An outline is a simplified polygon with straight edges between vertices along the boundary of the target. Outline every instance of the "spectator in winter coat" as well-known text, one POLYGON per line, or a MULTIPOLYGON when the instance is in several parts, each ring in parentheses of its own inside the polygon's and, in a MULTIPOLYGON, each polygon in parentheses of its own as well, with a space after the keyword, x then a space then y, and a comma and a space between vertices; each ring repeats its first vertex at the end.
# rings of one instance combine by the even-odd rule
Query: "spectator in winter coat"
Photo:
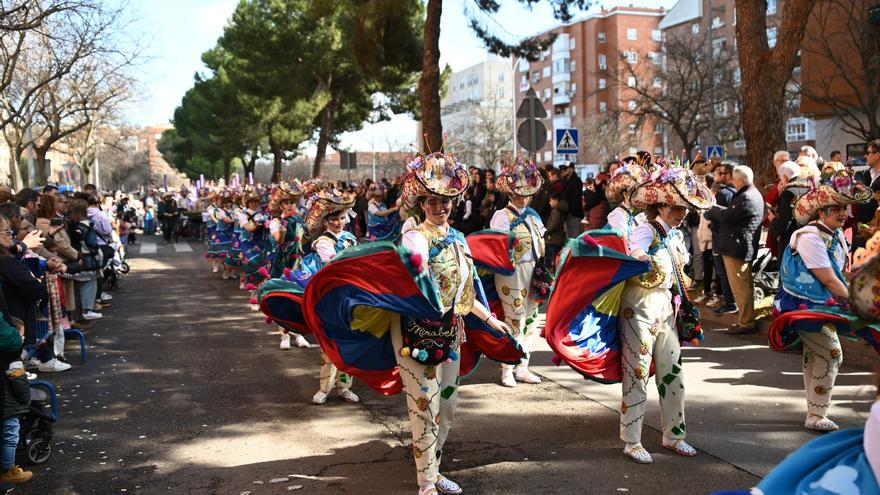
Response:
POLYGON ((739 322, 728 331, 735 334, 756 333, 754 306, 754 286, 752 278, 752 263, 757 252, 764 216, 764 199, 753 183, 753 172, 748 166, 738 166, 733 169, 733 184, 737 191, 733 196, 728 207, 714 206, 705 213, 706 219, 718 225, 717 250, 722 256, 729 283, 739 310, 739 322))
POLYGON ((546 231, 544 235, 545 243, 545 259, 548 266, 555 270, 557 257, 566 241, 565 227, 565 220, 568 214, 569 208, 561 193, 557 192, 551 195, 549 202, 551 210, 546 227, 546 231))
POLYGON ((569 214, 566 219, 565 228, 567 237, 576 237, 582 232, 582 228, 581 224, 584 217, 583 194, 583 185, 572 163, 568 162, 567 166, 561 167, 563 186, 563 196, 569 207, 569 214))
POLYGON ((794 217, 794 205, 798 198, 810 189, 810 183, 800 177, 801 169, 795 162, 787 161, 777 168, 779 183, 777 187, 779 191, 775 212, 770 212, 769 236, 774 238, 778 247, 780 259, 785 248, 789 243, 791 236, 799 227, 794 217))

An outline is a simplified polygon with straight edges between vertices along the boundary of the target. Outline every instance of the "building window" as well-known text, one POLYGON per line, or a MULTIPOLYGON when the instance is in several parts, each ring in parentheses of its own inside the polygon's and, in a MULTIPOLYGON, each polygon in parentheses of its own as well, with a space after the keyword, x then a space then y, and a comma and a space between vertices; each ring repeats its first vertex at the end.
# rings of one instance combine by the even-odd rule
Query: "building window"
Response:
POLYGON ((692 35, 696 36, 699 35, 700 31, 700 27, 699 23, 694 23, 693 25, 692 23, 691 29, 692 35))
POLYGON ((650 60, 656 65, 660 65, 662 60, 662 56, 660 53, 654 52, 649 52, 648 55, 649 60, 650 60))
POLYGON ((629 76, 627 80, 627 85, 630 87, 635 87, 636 85, 636 77, 632 76, 629 76))
POLYGON ((636 125, 634 124, 629 124, 628 129, 629 127, 629 133, 633 135, 636 134, 636 125))
POLYGON ((727 115, 727 106, 726 102, 719 102, 721 103, 716 103, 714 106, 714 111, 716 116, 720 116, 723 117, 727 115))
POLYGON ((801 141, 815 139, 815 123, 810 119, 802 117, 789 119, 786 124, 786 140, 790 142, 793 141, 801 141))
POLYGON ((504 74, 503 72, 499 72, 499 76, 498 78, 499 82, 504 82, 504 74))
POLYGON ((574 96, 576 93, 576 83, 572 83, 570 92, 571 96, 574 96))
POLYGON ((733 79, 734 85, 738 85, 737 86, 741 84, 741 71, 739 67, 736 67, 733 72, 733 79))
POLYGON ((552 160, 552 152, 550 151, 545 151, 543 155, 544 159, 544 161, 548 162, 552 160))
POLYGON ((551 92, 550 88, 545 88, 544 91, 544 98, 545 100, 550 98, 551 94, 551 92))
POLYGON ((768 0, 767 5, 767 14, 768 16, 773 15, 775 15, 777 11, 777 1, 775 0, 768 0))
POLYGON ((606 112, 607 108, 607 103, 604 101, 600 101, 599 104, 599 112, 606 112))
POLYGON ((724 26, 724 22, 720 16, 714 16, 712 20, 712 28, 720 28, 724 26))
POLYGON ((571 108, 571 115, 574 116, 576 115, 576 111, 577 109, 576 105, 572 105, 571 108))
POLYGON ((722 52, 725 48, 726 44, 726 38, 722 37, 713 39, 711 43, 712 49, 713 57, 719 57, 722 52))
POLYGON ((600 78, 598 81, 598 85, 599 89, 605 89, 607 84, 605 78, 600 78))
POLYGON ((658 122, 658 123, 655 124, 654 132, 655 134, 659 134, 663 132, 663 124, 658 122))
POLYGON ((663 154, 663 148, 661 147, 655 147, 654 150, 654 155, 657 156, 662 156, 663 154))
POLYGON ((628 28, 627 31, 627 39, 630 40, 637 40, 637 29, 635 28, 628 28))
POLYGON ((540 71, 534 71, 533 74, 532 81, 535 83, 539 82, 541 80, 541 76, 540 71))
POLYGON ((662 88, 662 79, 659 77, 654 77, 652 86, 655 88, 662 88))
POLYGON ((638 105, 636 100, 629 100, 628 105, 628 109, 631 111, 633 111, 637 109, 638 105))
POLYGON ((662 31, 660 30, 652 30, 652 40, 656 42, 661 42, 662 40, 662 31))
POLYGON ((569 46, 569 50, 574 50, 576 47, 576 39, 574 38, 570 38, 569 46))
POLYGON ((607 68, 607 62, 606 55, 602 54, 601 54, 599 55, 598 56, 598 62, 599 70, 606 70, 607 68))
POLYGON ((771 27, 766 30, 767 32, 768 46, 771 48, 775 47, 777 40, 777 27, 771 27))
POLYGON ((630 64, 634 64, 637 63, 638 59, 638 53, 634 51, 628 51, 624 53, 627 59, 627 60, 630 64))
POLYGON ((606 43, 606 33, 604 32, 599 32, 598 35, 598 42, 601 43, 606 43))
POLYGON ((549 66, 547 66, 543 68, 543 77, 550 77, 551 73, 551 67, 549 66))
POLYGON ((576 71, 576 60, 571 60, 570 65, 570 72, 573 73, 576 71))

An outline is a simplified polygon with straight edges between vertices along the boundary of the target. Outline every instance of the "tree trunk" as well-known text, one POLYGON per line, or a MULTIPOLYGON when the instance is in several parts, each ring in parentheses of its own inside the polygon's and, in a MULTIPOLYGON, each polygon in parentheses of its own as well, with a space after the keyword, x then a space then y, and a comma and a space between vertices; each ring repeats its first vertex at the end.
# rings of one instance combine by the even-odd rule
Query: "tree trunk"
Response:
POLYGON ((231 167, 232 159, 230 158, 224 158, 223 167, 224 178, 227 183, 229 183, 230 178, 231 174, 231 167))
POLYGON ((737 17, 736 34, 741 74, 741 94, 743 106, 742 123, 747 145, 748 164, 754 171, 759 183, 775 180, 775 171, 772 165, 773 154, 777 151, 786 149, 784 108, 785 104, 785 88, 792 75, 799 49, 811 11, 817 0, 787 0, 780 15, 778 15, 777 42, 773 48, 769 48, 767 33, 767 0, 736 0, 737 17))
POLYGON ((251 154, 249 160, 245 164, 244 169, 244 173, 245 177, 250 177, 255 171, 255 166, 257 158, 257 148, 255 147, 251 150, 251 154))
POLYGON ((332 137, 336 109, 338 108, 339 100, 335 95, 321 112, 321 128, 317 145, 316 154, 313 165, 313 177, 319 177, 321 174, 321 168, 331 136, 332 137))
POLYGON ((280 144, 273 139, 271 137, 269 141, 271 151, 273 155, 273 168, 272 175, 269 181, 274 183, 279 182, 282 172, 282 152, 280 144))
POLYGON ((33 148, 35 157, 34 161, 35 171, 35 177, 36 183, 34 186, 42 187, 48 184, 48 176, 51 171, 47 170, 46 158, 49 148, 44 146, 39 147, 35 145, 33 148))
POLYGON ((440 24, 442 9, 442 0, 428 0, 426 22, 424 28, 424 42, 423 69, 419 84, 422 130, 424 139, 421 145, 422 150, 426 152, 439 150, 443 144, 440 108, 440 70, 439 66, 440 52, 439 48, 440 24))

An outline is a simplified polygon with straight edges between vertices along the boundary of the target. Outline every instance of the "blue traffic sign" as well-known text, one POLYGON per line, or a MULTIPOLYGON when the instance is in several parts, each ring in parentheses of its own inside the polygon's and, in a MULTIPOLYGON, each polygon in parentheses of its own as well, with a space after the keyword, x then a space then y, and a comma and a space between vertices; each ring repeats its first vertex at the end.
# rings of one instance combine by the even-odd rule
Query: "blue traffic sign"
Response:
POLYGON ((560 129, 555 129, 556 154, 577 154, 579 150, 579 133, 578 129, 569 129, 564 128, 560 129))
POLYGON ((719 145, 711 145, 707 147, 707 157, 709 160, 716 159, 723 159, 724 153, 723 147, 719 145))

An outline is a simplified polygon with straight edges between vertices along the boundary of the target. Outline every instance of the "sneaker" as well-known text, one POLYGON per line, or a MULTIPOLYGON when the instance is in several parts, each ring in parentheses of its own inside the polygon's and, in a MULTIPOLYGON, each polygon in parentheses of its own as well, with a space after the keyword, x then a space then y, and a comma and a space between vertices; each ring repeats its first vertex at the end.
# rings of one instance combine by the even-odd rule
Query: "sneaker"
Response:
POLYGON ((736 304, 726 304, 716 308, 713 312, 719 315, 730 314, 734 314, 738 313, 738 308, 736 304))
POLYGON ((60 361, 54 358, 42 364, 37 368, 41 372, 62 372, 70 369, 71 365, 60 361))
POLYGON ((289 350, 291 347, 290 338, 290 334, 288 333, 284 333, 281 335, 280 348, 282 350, 289 350))
POLYGON ((241 290, 245 290, 246 288, 246 286, 244 282, 241 282, 239 285, 239 289, 241 290))
POLYGON ((344 400, 348 402, 355 403, 359 402, 359 397, 353 392, 349 389, 340 389, 339 394, 344 400))
POLYGON ((501 384, 506 387, 510 387, 511 388, 516 387, 517 384, 512 370, 502 370, 501 379, 501 384))
POLYGON ((722 297, 717 295, 715 295, 711 297, 711 298, 706 304, 707 307, 714 308, 721 306, 724 302, 722 297))
POLYGON ((231 278, 232 278, 227 271, 222 274, 222 278, 223 280, 227 280, 231 278))
POLYGON ((212 273, 218 273, 219 271, 219 267, 216 265, 214 265, 212 269, 212 273))
POLYGON ((326 403, 328 396, 327 392, 319 391, 314 395, 312 400, 313 404, 321 405, 326 403))
POLYGON ((28 380, 29 381, 37 380, 38 376, 36 373, 26 372, 26 376, 28 380))
POLYGON ((299 334, 295 334, 295 339, 294 337, 295 344, 297 347, 302 348, 308 348, 311 346, 309 342, 301 335, 299 334))
POLYGON ((710 296, 709 296, 705 294, 701 294, 700 296, 696 297, 693 301, 693 303, 697 304, 701 304, 705 302, 710 299, 710 296))
POLYGON ((440 494, 447 495, 460 495, 464 492, 459 485, 453 481, 439 474, 435 487, 440 494))
POLYGON ((88 320, 95 320, 100 319, 104 316, 100 313, 88 310, 84 310, 82 314, 83 319, 88 320))
POLYGON ((524 372, 516 372, 514 376, 515 380, 521 382, 529 384, 537 384, 541 383, 541 378, 526 369, 524 372))
POLYGON ((113 296, 110 294, 105 292, 104 294, 103 292, 100 298, 100 301, 109 301, 113 299, 113 296))
POLYGON ((20 466, 14 465, 14 466, 0 475, 0 482, 7 483, 7 482, 16 483, 23 483, 29 481, 33 476, 32 472, 23 470, 20 466))

